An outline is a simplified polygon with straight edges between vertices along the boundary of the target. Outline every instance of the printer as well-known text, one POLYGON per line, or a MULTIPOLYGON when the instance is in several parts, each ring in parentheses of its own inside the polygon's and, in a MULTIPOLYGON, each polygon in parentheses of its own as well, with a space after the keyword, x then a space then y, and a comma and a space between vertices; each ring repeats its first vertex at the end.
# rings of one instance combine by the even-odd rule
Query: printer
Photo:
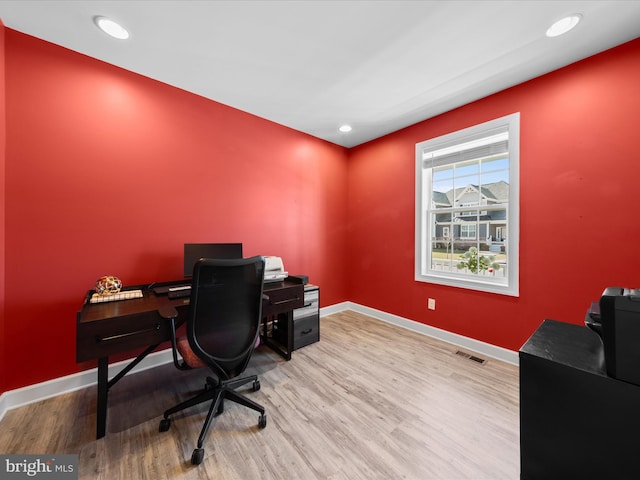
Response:
POLYGON ((585 319, 586 326, 593 330, 601 337, 604 349, 606 369, 608 376, 640 386, 640 289, 632 289, 617 287, 607 287, 601 295, 599 302, 594 302, 589 310, 585 319))
POLYGON ((276 282, 281 281, 288 277, 288 273, 284 269, 283 262, 281 257, 273 256, 264 256, 265 260, 264 283, 276 282))

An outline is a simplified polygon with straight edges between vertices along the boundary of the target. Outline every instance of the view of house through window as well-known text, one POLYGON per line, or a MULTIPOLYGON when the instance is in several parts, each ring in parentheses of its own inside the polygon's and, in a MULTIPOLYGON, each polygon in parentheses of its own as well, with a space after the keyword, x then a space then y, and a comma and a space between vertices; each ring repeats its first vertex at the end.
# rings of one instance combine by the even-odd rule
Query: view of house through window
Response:
POLYGON ((424 281, 513 295, 518 295, 518 179, 519 113, 417 144, 416 151, 416 280, 424 281))

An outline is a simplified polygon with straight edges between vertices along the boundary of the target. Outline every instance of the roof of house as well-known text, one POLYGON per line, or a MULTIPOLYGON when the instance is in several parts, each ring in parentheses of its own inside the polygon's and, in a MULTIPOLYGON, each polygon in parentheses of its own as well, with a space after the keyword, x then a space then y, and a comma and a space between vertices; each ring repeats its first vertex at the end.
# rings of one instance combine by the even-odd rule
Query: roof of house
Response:
POLYGON ((495 183, 485 184, 480 188, 476 185, 469 185, 447 191, 446 193, 437 191, 433 191, 433 202, 442 206, 453 206, 457 198, 470 186, 479 191, 484 198, 495 201, 497 203, 508 201, 509 191, 509 184, 503 180, 495 183))

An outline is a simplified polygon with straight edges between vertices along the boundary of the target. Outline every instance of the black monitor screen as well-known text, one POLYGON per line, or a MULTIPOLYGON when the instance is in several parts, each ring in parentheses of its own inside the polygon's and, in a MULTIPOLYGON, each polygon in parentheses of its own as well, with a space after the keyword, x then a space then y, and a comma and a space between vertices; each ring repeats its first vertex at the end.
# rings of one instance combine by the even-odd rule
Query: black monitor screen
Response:
POLYGON ((188 277, 192 276, 194 265, 201 258, 226 259, 237 259, 243 257, 242 247, 242 243, 215 243, 211 244, 197 243, 191 243, 189 244, 184 244, 184 276, 188 277))

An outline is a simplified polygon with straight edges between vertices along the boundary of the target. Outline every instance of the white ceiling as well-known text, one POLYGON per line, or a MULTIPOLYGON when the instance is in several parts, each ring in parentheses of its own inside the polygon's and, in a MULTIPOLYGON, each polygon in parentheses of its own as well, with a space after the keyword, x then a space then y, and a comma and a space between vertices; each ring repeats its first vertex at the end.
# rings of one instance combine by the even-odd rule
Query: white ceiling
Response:
POLYGON ((202 1, 92 1, 0 1, 0 17, 7 27, 48 41, 340 145, 354 146, 452 109, 640 36, 640 1, 524 1, 405 1, 401 0, 315 1, 308 0, 202 1), (123 24, 133 35, 126 41, 112 39, 97 29, 92 20, 95 15, 105 15, 123 24), (544 36, 547 27, 565 14, 582 13, 583 20, 570 34, 552 39, 544 36), (352 124, 353 132, 344 135, 337 130, 342 123, 352 124))

